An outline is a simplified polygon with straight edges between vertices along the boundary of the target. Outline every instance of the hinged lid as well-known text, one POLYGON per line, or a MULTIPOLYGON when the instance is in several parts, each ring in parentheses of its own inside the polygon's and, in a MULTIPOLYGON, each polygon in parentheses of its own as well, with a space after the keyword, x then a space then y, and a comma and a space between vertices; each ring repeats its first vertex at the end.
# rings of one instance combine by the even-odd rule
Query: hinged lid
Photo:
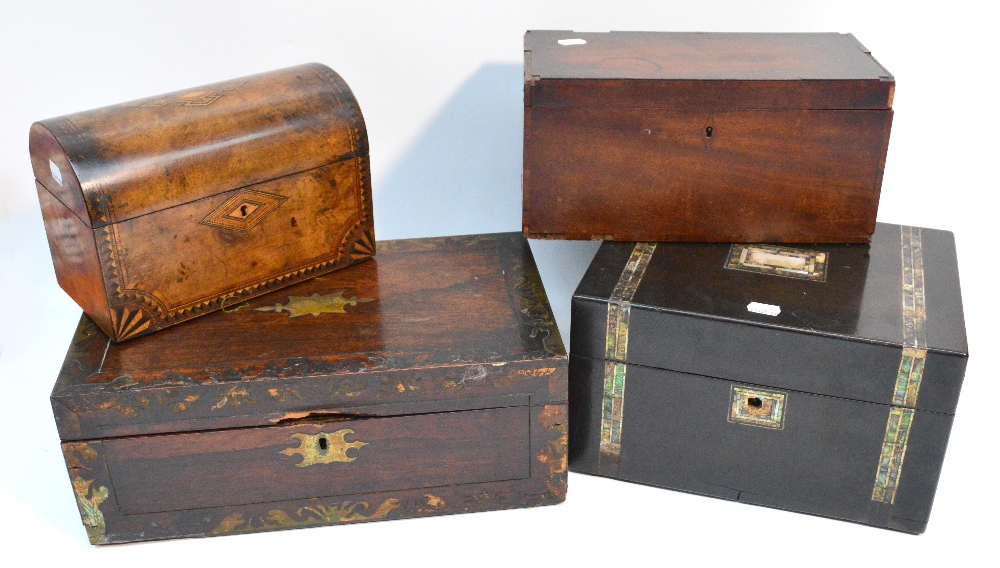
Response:
POLYGON ((368 154, 367 133, 359 106, 346 82, 327 66, 314 63, 222 82, 38 122, 30 129, 29 146, 34 174, 41 184, 88 225, 95 228, 261 182, 368 154))
POLYGON ((744 109, 889 109, 892 105, 894 79, 851 34, 827 33, 691 33, 633 32, 583 33, 569 31, 529 31, 524 35, 526 107, 711 108, 744 109))
POLYGON ((566 401, 566 355, 526 239, 518 233, 379 242, 377 258, 205 316, 193 322, 121 344, 114 344, 84 315, 50 398, 62 441, 275 424, 287 421, 401 412, 428 412, 454 410, 474 404, 539 405, 566 401))
POLYGON ((954 239, 950 232, 878 223, 870 245, 773 245, 650 243, 604 243, 573 297, 572 354, 612 360, 760 385, 953 414, 963 379, 968 353, 954 239))

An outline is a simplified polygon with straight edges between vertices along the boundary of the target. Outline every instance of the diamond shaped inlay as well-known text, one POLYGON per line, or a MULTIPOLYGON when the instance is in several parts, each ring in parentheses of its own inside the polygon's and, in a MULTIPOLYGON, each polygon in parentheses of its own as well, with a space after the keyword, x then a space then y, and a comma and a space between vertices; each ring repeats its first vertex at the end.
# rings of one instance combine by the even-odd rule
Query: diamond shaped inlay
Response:
POLYGON ((241 232, 246 232, 255 226, 285 201, 287 197, 251 190, 245 190, 238 193, 226 201, 200 222, 203 224, 210 225, 241 232))

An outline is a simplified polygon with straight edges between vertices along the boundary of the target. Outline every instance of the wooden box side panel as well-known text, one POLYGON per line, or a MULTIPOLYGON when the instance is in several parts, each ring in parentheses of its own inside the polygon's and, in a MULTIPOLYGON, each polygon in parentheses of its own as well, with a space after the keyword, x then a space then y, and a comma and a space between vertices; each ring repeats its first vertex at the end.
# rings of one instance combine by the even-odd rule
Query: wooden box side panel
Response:
POLYGON ((528 237, 646 241, 804 242, 867 242, 874 230, 889 111, 767 111, 529 108, 525 110, 524 231, 528 237))
POLYGON ((366 156, 267 182, 95 229, 103 275, 111 303, 111 326, 104 330, 116 341, 138 337, 267 292, 362 261, 374 255, 374 240, 369 163, 366 156))
POLYGON ((573 356, 571 360, 570 404, 572 408, 570 440, 571 467, 575 471, 589 473, 905 531, 921 532, 929 517, 953 416, 817 395, 630 365, 622 365, 624 388, 615 397, 606 397, 607 362, 573 356), (741 402, 757 396, 762 410, 769 410, 769 397, 781 398, 776 413, 761 412, 741 402), (610 398, 622 409, 608 419, 602 409, 610 398), (604 430, 619 432, 614 444, 602 444, 604 430))
POLYGON ((526 93, 525 106, 537 108, 585 108, 706 109, 757 110, 770 109, 849 110, 890 109, 895 82, 882 80, 853 81, 835 80, 784 81, 770 80, 659 80, 637 79, 546 79, 528 78, 525 87, 526 93))
MULTIPOLYGON (((161 437, 162 443, 145 447, 131 439, 67 443, 62 444, 82 517, 92 544, 106 544, 170 538, 233 534, 313 526, 536 506, 562 502, 566 493, 566 404, 378 419, 385 425, 401 419, 436 424, 442 429, 397 430, 387 427, 381 434, 366 438, 366 422, 298 425, 300 437, 291 436, 280 444, 262 444, 272 456, 258 464, 245 445, 255 446, 253 439, 270 436, 285 437, 287 428, 258 429, 250 435, 236 435, 227 445, 222 432, 161 437), (259 490, 257 501, 247 504, 223 504, 232 487, 229 479, 207 507, 145 513, 138 485, 156 475, 152 463, 157 461, 181 476, 171 481, 177 491, 200 491, 199 485, 214 478, 207 473, 219 459, 251 469, 257 482, 245 491, 259 490), (347 487, 352 476, 322 474, 339 470, 369 469, 372 476, 353 483, 369 483, 370 488, 347 487), (378 487, 392 487, 392 476, 411 476, 408 489, 383 490, 378 487), (480 468, 465 469, 452 461, 475 455, 480 468), (382 465, 374 456, 392 447, 401 453, 382 465), (116 486, 111 480, 109 469, 130 470, 132 478, 115 476, 116 486), (457 420, 470 425, 471 431, 454 430, 446 423, 457 420), (218 437, 205 446, 192 443, 201 434, 218 437), (323 496, 303 499, 293 491, 295 483, 303 491, 323 496), (331 446, 325 452, 319 450, 317 436, 325 436, 331 446), (293 470, 275 476, 275 463, 279 461, 293 470), (403 441, 414 433, 415 446, 407 448, 403 441), (200 457, 181 466, 183 456, 200 457), (274 493, 265 495, 268 483, 274 493)), ((164 493, 161 498, 178 500, 164 493)))
POLYGON ((46 234, 57 280, 61 288, 87 313, 105 329, 111 329, 108 302, 105 294, 94 231, 61 202, 36 181, 36 188, 45 225, 46 234))

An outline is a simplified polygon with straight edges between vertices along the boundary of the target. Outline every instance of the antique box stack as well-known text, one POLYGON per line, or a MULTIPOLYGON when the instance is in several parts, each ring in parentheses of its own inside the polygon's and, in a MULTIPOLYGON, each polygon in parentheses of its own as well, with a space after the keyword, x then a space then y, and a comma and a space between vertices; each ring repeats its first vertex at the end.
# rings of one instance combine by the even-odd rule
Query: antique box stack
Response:
POLYGON ((544 238, 606 239, 602 245, 572 299, 570 383, 570 470, 919 533, 926 527, 965 370, 967 350, 954 240, 949 232, 875 223, 892 115, 893 78, 852 35, 837 34, 725 34, 532 31, 525 35, 524 234, 544 238))
POLYGON ((369 258, 375 254, 367 134, 359 105, 342 77, 324 65, 309 64, 38 122, 31 127, 29 142, 31 160, 58 282, 106 334, 116 341, 137 337, 299 281, 369 258))
POLYGON ((535 31, 525 34, 523 232, 378 242, 376 257, 366 127, 350 87, 328 67, 310 64, 39 122, 30 129, 31 160, 58 282, 85 311, 50 397, 82 521, 93 544, 229 534, 554 504, 566 498, 566 469, 919 534, 926 529, 968 359, 955 240, 950 232, 875 222, 892 118, 894 79, 851 34, 738 34, 535 31), (567 357, 526 238, 605 239, 572 298, 572 353, 567 357))
POLYGON ((524 189, 524 231, 528 237, 638 241, 678 241, 869 242, 874 226, 892 118, 893 78, 851 34, 774 34, 529 31, 525 36, 524 189))
POLYGON ((208 315, 193 322, 120 344, 113 343, 84 314, 51 397, 76 498, 92 544, 103 544, 188 536, 207 536, 343 523, 554 504, 566 494, 567 359, 526 240, 517 233, 380 242, 377 258, 208 315))
POLYGON ((555 504, 565 498, 567 457, 567 358, 527 242, 519 233, 380 242, 376 261, 366 132, 360 109, 345 81, 326 66, 310 64, 36 123, 30 133, 31 156, 58 282, 85 310, 50 398, 79 510, 92 544, 212 535, 555 504))

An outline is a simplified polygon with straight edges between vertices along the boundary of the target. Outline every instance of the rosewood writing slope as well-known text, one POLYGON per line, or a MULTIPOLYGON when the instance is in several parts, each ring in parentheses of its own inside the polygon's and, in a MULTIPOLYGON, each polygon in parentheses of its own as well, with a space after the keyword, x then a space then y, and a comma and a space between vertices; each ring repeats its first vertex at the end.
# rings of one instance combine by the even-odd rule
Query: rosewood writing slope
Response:
POLYGON ((526 239, 516 233, 379 242, 377 258, 262 297, 234 304, 190 324, 120 344, 113 343, 84 315, 50 397, 72 484, 91 543, 102 544, 177 537, 205 536, 552 504, 563 500, 566 492, 567 359, 526 239))

